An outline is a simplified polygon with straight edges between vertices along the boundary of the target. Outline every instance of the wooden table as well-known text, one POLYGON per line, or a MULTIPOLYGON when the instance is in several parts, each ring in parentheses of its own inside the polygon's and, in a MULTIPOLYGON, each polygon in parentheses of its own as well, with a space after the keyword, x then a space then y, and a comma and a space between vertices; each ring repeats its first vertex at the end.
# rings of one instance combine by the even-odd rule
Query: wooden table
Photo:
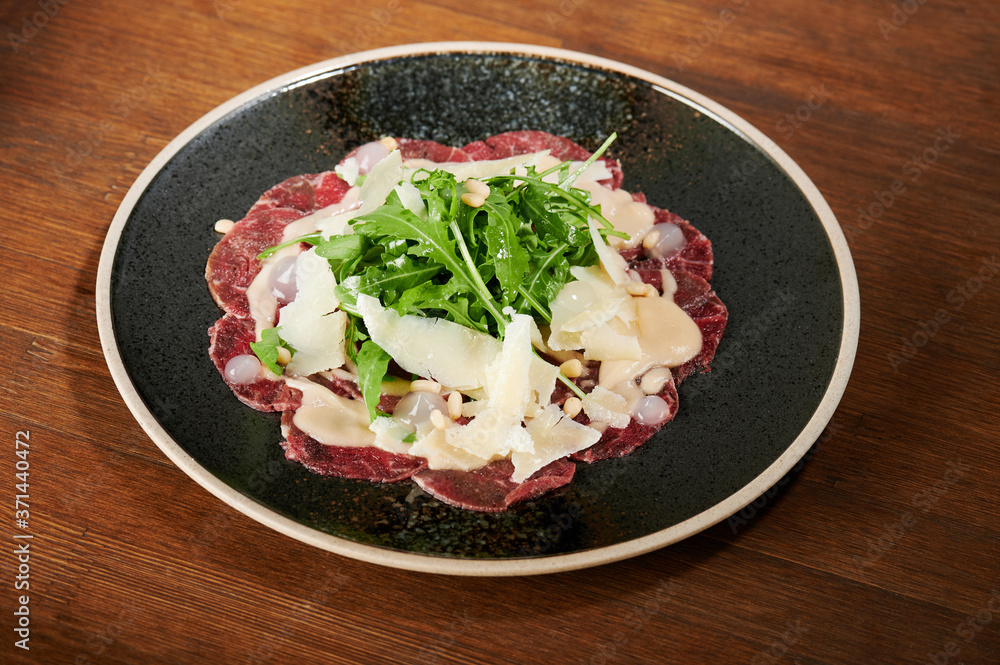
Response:
POLYGON ((659 663, 1000 663, 1000 482, 997 409, 1000 192, 1000 6, 985 0, 901 0, 894 3, 765 1, 601 3, 590 0, 512 0, 489 7, 450 0, 374 0, 369 3, 268 3, 255 0, 181 0, 147 9, 100 0, 5 1, 0 6, 0 137, 5 214, 2 224, 2 479, 6 500, 1 661, 13 663, 659 663), (731 519, 670 548, 600 568, 529 578, 482 579, 438 576, 383 568, 324 552, 275 533, 219 502, 172 465, 136 424, 110 379, 100 348, 94 312, 97 257, 114 212, 141 169, 181 130, 227 98, 278 74, 344 53, 415 41, 469 39, 561 46, 619 60, 676 80, 730 107, 771 137, 799 163, 825 195, 847 234, 859 277, 863 312, 858 356, 846 395, 814 454, 791 481, 731 519), (15 538, 16 442, 30 436, 30 540, 15 538), (28 596, 29 651, 15 646, 22 596, 28 596))

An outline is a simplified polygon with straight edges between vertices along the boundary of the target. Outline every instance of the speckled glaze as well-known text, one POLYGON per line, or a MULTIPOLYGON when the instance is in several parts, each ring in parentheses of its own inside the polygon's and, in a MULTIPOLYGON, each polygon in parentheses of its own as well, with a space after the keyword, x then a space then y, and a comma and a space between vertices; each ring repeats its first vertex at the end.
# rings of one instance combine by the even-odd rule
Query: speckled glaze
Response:
POLYGON ((211 117, 170 147, 124 203, 101 261, 110 312, 102 330, 113 371, 119 356, 122 372, 116 379, 138 419, 161 447, 209 490, 275 528, 327 549, 389 565, 466 574, 519 574, 578 567, 638 553, 622 545, 635 541, 663 545, 723 519, 763 492, 805 452, 829 418, 844 386, 829 391, 832 377, 843 370, 845 339, 845 287, 829 230, 798 182, 774 159, 776 148, 763 149, 702 105, 627 72, 580 62, 564 51, 559 58, 500 44, 470 52, 440 46, 411 54, 377 53, 294 78, 211 117), (580 465, 569 487, 496 516, 458 510, 428 497, 409 482, 387 485, 317 476, 283 457, 277 415, 255 412, 235 399, 209 361, 207 329, 221 315, 203 281, 205 261, 218 238, 212 226, 220 218, 239 219, 264 190, 290 176, 330 169, 350 148, 388 134, 458 145, 512 129, 538 129, 564 135, 594 150, 611 131, 620 134, 609 153, 623 162, 626 189, 645 192, 650 202, 686 217, 713 241, 715 255, 714 287, 730 310, 729 325, 710 373, 692 377, 680 387, 680 415, 637 451, 622 459, 580 465), (615 556, 585 556, 601 549, 615 556), (478 566, 462 566, 468 560, 487 560, 478 566))

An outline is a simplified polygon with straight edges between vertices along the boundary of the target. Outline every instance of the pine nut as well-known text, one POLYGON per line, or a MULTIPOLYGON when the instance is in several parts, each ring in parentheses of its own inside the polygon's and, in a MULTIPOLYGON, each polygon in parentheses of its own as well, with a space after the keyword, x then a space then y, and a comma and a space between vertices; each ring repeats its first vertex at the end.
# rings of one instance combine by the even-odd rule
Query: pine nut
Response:
POLYGON ((410 385, 410 391, 422 391, 440 394, 442 390, 441 384, 431 380, 421 379, 413 381, 410 385))
POLYGON ((570 397, 564 402, 563 411, 566 416, 570 418, 576 417, 582 409, 582 401, 576 397, 570 397))
POLYGON ((291 358, 291 353, 287 348, 279 346, 277 349, 277 363, 282 366, 286 366, 290 362, 291 358))
POLYGON ((583 369, 580 359, 571 359, 564 362, 560 365, 560 372, 569 379, 580 377, 583 369))
POLYGON ((446 426, 446 421, 444 416, 440 410, 435 409, 431 412, 430 416, 430 420, 433 426, 437 429, 444 429, 446 426))
POLYGON ((645 296, 650 297, 656 297, 660 295, 658 290, 653 285, 646 283, 645 286, 645 296))
POLYGON ((484 205, 486 197, 481 194, 469 192, 465 192, 461 197, 462 201, 471 207, 478 208, 484 205))
POLYGON ((398 149, 399 145, 396 139, 392 137, 387 136, 382 138, 377 141, 380 143, 390 151, 398 149))
POLYGON ((642 246, 647 250, 651 249, 656 245, 660 238, 660 231, 655 229, 647 233, 642 242, 642 246))
POLYGON ((235 225, 235 221, 227 219, 223 219, 215 222, 214 230, 218 233, 225 234, 229 232, 235 225))
POLYGON ((469 178, 464 183, 464 185, 469 192, 479 194, 485 197, 488 197, 490 192, 490 187, 485 183, 480 180, 473 178, 469 178))
POLYGON ((636 296, 642 296, 646 295, 646 288, 644 288, 648 285, 640 281, 638 282, 632 281, 634 282, 629 282, 626 286, 626 290, 629 295, 636 296))
POLYGON ((452 391, 447 399, 447 403, 449 411, 449 415, 453 421, 461 417, 463 400, 461 392, 456 391, 452 391))

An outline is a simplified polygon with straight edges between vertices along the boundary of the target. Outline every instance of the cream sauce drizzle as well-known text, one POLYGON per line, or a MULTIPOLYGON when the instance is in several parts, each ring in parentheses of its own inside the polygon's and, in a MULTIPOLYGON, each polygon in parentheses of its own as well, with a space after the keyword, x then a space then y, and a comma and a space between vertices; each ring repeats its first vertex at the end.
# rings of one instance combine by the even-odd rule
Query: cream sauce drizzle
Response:
POLYGON ((256 340, 260 341, 262 331, 274 326, 278 302, 272 291, 275 276, 274 271, 281 258, 299 255, 300 249, 296 246, 290 246, 272 254, 262 265, 261 269, 246 290, 250 316, 254 320, 256 340))
POLYGON ((658 367, 650 370, 642 376, 640 384, 643 393, 649 395, 654 395, 659 393, 667 382, 671 377, 671 373, 668 367, 658 367))
POLYGON ((352 447, 375 445, 375 435, 369 428, 369 415, 363 401, 346 398, 334 393, 326 387, 308 380, 286 377, 285 381, 287 385, 302 391, 302 404, 293 417, 293 423, 305 433, 323 444, 352 447))
POLYGON ((654 213, 649 205, 633 200, 630 193, 623 189, 611 190, 594 182, 586 182, 575 185, 590 192, 592 204, 601 206, 602 215, 614 226, 615 230, 628 234, 628 240, 608 235, 608 243, 613 249, 620 250, 638 246, 655 223, 654 213))
POLYGON ((281 242, 286 242, 295 238, 317 230, 319 223, 325 219, 330 218, 357 207, 360 187, 350 187, 340 202, 319 210, 303 217, 287 225, 284 230, 281 242))
POLYGON ((679 366, 696 356, 700 352, 703 340, 700 328, 672 299, 677 286, 672 276, 664 277, 664 295, 657 297, 638 297, 634 299, 637 310, 638 341, 643 353, 639 360, 618 360, 601 362, 597 384, 625 397, 631 411, 646 392, 636 383, 637 378, 654 368, 679 366))

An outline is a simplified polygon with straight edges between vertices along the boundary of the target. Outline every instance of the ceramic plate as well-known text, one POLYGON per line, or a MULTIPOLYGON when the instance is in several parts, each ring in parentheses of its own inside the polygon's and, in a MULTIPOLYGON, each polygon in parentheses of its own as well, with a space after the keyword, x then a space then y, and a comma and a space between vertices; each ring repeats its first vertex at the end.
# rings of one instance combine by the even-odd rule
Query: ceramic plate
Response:
POLYGON ((845 390, 857 343, 859 312, 857 281, 848 248, 833 214, 811 181, 774 143, 733 113, 689 89, 648 72, 592 56, 541 47, 482 43, 441 43, 388 48, 330 60, 271 80, 218 107, 188 128, 155 158, 128 192, 108 232, 99 268, 98 317, 104 352, 122 397, 150 437, 181 469, 218 498, 273 529, 326 550, 380 564, 448 574, 515 575, 575 569, 629 557, 679 541, 735 513, 778 481, 816 441, 845 390), (292 175, 329 170, 352 147, 387 134, 458 145, 516 128, 564 134, 593 151, 611 131, 620 135, 609 153, 623 162, 627 190, 645 192, 650 202, 678 213, 712 239, 715 255, 714 288, 729 308, 731 319, 710 373, 689 378, 680 388, 680 415, 645 445, 625 458, 579 466, 573 483, 566 489, 495 515, 456 510, 416 491, 410 482, 386 485, 322 477, 283 459, 277 415, 255 412, 234 398, 209 360, 207 330, 221 314, 204 285, 204 263, 219 237, 212 228, 218 218, 239 219, 265 190, 292 175))

